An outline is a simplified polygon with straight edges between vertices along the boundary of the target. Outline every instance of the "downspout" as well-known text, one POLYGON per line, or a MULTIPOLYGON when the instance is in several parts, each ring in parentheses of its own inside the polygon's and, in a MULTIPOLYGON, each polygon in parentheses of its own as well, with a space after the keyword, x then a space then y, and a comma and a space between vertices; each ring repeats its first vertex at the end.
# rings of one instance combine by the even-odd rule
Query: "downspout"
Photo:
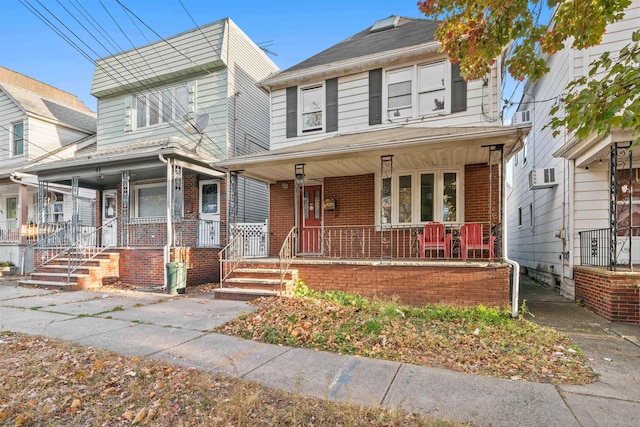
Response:
MULTIPOLYGON (((170 249, 172 238, 172 228, 171 224, 172 220, 171 203, 171 188, 170 184, 171 170, 171 164, 168 160, 164 158, 162 154, 159 154, 158 157, 161 162, 167 165, 167 242, 163 249, 163 258, 165 267, 170 261, 170 249)), ((168 287, 168 280, 166 266, 163 270, 164 283, 164 287, 168 287)))
MULTIPOLYGON (((506 200, 506 179, 502 179, 501 181, 503 196, 505 200, 503 202, 503 216, 502 238, 503 260, 512 266, 513 277, 512 284, 512 297, 511 304, 512 306, 511 315, 514 319, 518 317, 519 304, 519 287, 520 283, 519 279, 520 271, 520 267, 517 262, 508 258, 508 242, 507 238, 508 234, 507 230, 508 226, 508 203, 506 200)), ((504 174, 506 164, 505 160, 503 156, 502 163, 502 170, 504 174)))

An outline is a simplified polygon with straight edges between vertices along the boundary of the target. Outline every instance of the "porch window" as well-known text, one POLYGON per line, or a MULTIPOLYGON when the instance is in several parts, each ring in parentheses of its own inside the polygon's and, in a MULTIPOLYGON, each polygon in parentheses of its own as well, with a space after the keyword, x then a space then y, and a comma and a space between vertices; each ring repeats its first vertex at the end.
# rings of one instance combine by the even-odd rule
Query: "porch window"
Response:
POLYGON ((17 197, 7 197, 6 202, 6 219, 9 220, 13 220, 17 219, 17 197))
POLYGON ((24 126, 22 122, 12 124, 11 129, 11 156, 19 156, 24 154, 24 126))
POLYGON ((136 197, 135 206, 136 217, 140 218, 157 217, 166 217, 167 213, 166 183, 156 184, 143 185, 136 187, 135 194, 136 197))
POLYGON ((322 130, 323 126, 323 111, 324 107, 323 102, 323 86, 320 85, 301 89, 301 116, 302 132, 306 132, 318 130, 322 130))
POLYGON ((631 170, 631 181, 629 178, 629 169, 617 170, 616 183, 617 183, 616 192, 616 199, 617 207, 616 211, 617 231, 617 236, 629 236, 629 229, 631 226, 631 236, 640 236, 640 168, 635 168, 631 170))
POLYGON ((185 86, 178 86, 148 93, 137 96, 135 105, 136 113, 136 128, 143 128, 160 124, 183 120, 184 117, 189 114, 190 110, 189 101, 189 92, 185 86))
POLYGON ((381 218, 382 224, 394 223, 401 224, 414 224, 434 221, 445 222, 459 222, 460 190, 458 183, 461 175, 460 171, 415 171, 395 174, 393 187, 389 178, 381 180, 381 190, 380 197, 382 217, 381 218))

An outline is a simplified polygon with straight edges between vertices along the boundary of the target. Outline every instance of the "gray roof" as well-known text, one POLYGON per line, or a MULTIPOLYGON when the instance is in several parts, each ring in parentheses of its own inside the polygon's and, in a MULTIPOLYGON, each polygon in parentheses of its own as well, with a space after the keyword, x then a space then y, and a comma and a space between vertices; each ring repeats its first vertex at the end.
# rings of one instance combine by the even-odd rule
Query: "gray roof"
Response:
POLYGON ((96 130, 96 118, 95 114, 88 114, 85 112, 46 98, 36 93, 14 85, 3 82, 1 82, 0 87, 8 93, 26 112, 39 115, 55 121, 94 133, 96 130))
POLYGON ((296 71, 349 59, 361 57, 382 52, 434 42, 434 33, 438 25, 437 21, 422 19, 399 17, 397 27, 371 33, 369 27, 341 42, 285 70, 281 74, 296 71))

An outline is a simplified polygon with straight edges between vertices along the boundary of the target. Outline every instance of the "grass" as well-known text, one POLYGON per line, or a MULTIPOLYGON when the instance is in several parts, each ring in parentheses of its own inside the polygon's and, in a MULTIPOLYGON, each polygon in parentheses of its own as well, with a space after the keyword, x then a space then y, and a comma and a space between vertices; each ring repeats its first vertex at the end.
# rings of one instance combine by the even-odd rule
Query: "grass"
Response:
POLYGON ((314 349, 448 369, 465 372, 511 379, 541 382, 582 384, 592 382, 596 379, 583 354, 567 337, 552 329, 539 326, 523 318, 511 319, 509 310, 499 310, 485 307, 463 308, 439 306, 413 307, 401 305, 395 301, 372 301, 342 292, 315 293, 300 283, 296 286, 296 298, 265 298, 256 301, 257 309, 253 314, 236 319, 216 329, 217 332, 275 344, 314 349))
POLYGON ((378 408, 369 408, 301 396, 265 388, 256 383, 244 381, 189 368, 172 366, 166 363, 135 357, 127 357, 105 351, 48 338, 27 336, 5 331, 0 338, 0 425, 31 426, 206 426, 221 425, 246 426, 297 425, 334 426, 450 426, 455 424, 445 421, 434 421, 412 414, 378 408))

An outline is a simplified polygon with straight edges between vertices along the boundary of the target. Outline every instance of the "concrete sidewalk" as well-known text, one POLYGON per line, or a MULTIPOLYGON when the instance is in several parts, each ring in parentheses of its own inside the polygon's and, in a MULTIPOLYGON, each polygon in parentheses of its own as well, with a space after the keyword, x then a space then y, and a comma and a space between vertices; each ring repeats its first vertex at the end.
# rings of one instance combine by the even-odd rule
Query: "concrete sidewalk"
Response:
POLYGON ((535 317, 534 321, 557 328, 569 334, 585 351, 602 380, 588 386, 565 386, 499 379, 393 362, 265 344, 212 333, 213 328, 243 313, 251 312, 254 307, 240 302, 214 300, 205 295, 171 297, 167 295, 129 291, 83 291, 64 293, 16 287, 14 282, 0 280, 0 329, 54 337, 133 356, 143 356, 256 381, 266 386, 309 396, 403 409, 430 417, 489 426, 637 426, 640 415, 640 349, 632 340, 639 335, 640 327, 612 324, 536 285, 524 278, 522 293, 535 317), (631 338, 626 339, 617 334, 616 329, 631 338))

